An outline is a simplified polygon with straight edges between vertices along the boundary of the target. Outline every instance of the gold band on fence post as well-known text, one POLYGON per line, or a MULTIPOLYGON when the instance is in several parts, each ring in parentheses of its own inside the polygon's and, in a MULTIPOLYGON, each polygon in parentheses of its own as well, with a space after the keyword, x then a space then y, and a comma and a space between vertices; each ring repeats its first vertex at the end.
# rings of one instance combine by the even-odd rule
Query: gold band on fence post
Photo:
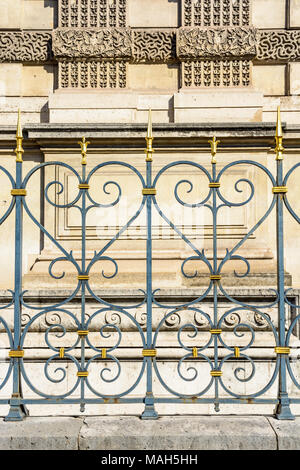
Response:
POLYGON ((19 108, 18 113, 17 131, 16 134, 16 143, 17 143, 15 151, 16 157, 16 162, 18 162, 22 163, 23 161, 22 156, 24 152, 24 150, 22 144, 23 140, 23 136, 21 124, 21 113, 19 108))
POLYGON ((86 165, 87 163, 86 157, 87 153, 87 147, 90 143, 88 140, 87 142, 85 137, 82 137, 82 141, 79 141, 78 144, 80 145, 81 149, 82 160, 81 161, 81 165, 86 165))
POLYGON ((147 147, 145 151, 146 155, 146 162, 152 162, 152 156, 154 152, 154 150, 152 146, 153 141, 152 124, 152 114, 151 109, 149 109, 148 116, 148 125, 146 138, 145 138, 147 143, 147 147))

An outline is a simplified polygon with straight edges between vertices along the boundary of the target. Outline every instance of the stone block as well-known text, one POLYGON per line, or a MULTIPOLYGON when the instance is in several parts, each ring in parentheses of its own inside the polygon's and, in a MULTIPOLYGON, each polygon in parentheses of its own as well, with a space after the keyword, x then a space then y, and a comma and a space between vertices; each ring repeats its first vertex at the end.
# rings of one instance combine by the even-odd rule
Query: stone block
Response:
POLYGON ((132 27, 173 27, 175 28, 179 26, 178 6, 178 2, 171 2, 168 0, 151 0, 151 2, 148 0, 128 0, 128 25, 132 27))
POLYGON ((253 84, 254 88, 258 90, 263 92, 267 96, 280 96, 285 95, 285 77, 286 69, 285 65, 258 65, 253 67, 253 84))
POLYGON ((24 65, 22 71, 22 96, 47 96, 53 91, 54 83, 54 66, 50 65, 24 65))
POLYGON ((292 28, 295 27, 300 27, 300 0, 290 0, 290 25, 292 28))
POLYGON ((44 417, 34 418, 36 417, 30 417, 21 422, 0 422, 0 450, 78 450, 78 435, 83 422, 80 418, 44 417))
POLYGON ((300 450, 300 417, 296 417, 295 421, 286 421, 278 420, 272 417, 268 417, 268 419, 277 436, 278 444, 278 450, 300 450))
POLYGON ((174 95, 174 116, 175 122, 237 122, 237 120, 241 122, 257 122, 262 120, 262 93, 253 91, 245 91, 241 90, 228 91, 225 93, 221 90, 211 91, 213 90, 203 90, 200 92, 180 92, 174 95))
POLYGON ((277 445, 275 433, 265 417, 237 417, 225 416, 221 417, 205 416, 190 417, 166 416, 154 421, 143 421, 136 417, 128 417, 86 418, 79 437, 79 450, 265 450, 275 450, 277 445))
POLYGON ((290 91, 292 95, 300 95, 300 62, 290 63, 290 91))
POLYGON ((286 14, 285 10, 286 0, 253 0, 252 13, 252 20, 255 27, 264 29, 265 28, 277 29, 278 28, 285 28, 286 18, 286 14))
POLYGON ((56 0, 23 0, 22 28, 27 29, 48 30, 52 30, 55 26, 56 12, 57 4, 56 0))
POLYGON ((21 27, 22 7, 22 0, 16 0, 12 1, 0 1, 0 28, 7 29, 17 29, 21 27))
POLYGON ((0 66, 0 96, 20 96, 21 94, 22 67, 22 64, 16 63, 2 63, 0 66))
POLYGON ((178 90, 179 82, 179 68, 177 65, 159 64, 129 64, 128 69, 128 86, 133 90, 144 90, 149 92, 159 90, 178 90))

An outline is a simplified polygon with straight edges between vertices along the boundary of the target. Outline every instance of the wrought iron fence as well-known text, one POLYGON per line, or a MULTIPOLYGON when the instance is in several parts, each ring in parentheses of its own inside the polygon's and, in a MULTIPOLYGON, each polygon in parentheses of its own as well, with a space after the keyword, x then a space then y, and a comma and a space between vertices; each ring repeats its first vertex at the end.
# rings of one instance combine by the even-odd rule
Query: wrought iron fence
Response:
POLYGON ((229 163, 217 173, 216 158, 218 142, 215 137, 209 141, 211 148, 211 172, 195 161, 183 160, 171 162, 160 169, 153 178, 152 171, 153 137, 150 111, 147 136, 146 163, 146 177, 131 164, 121 161, 100 162, 87 174, 87 148, 89 143, 83 138, 81 142, 81 174, 68 164, 60 161, 42 163, 30 170, 26 175, 22 176, 22 131, 19 117, 18 121, 15 176, 1 165, 0 169, 10 180, 12 198, 8 208, 0 220, 1 225, 13 212, 15 217, 15 260, 14 283, 10 301, 1 307, 3 314, 0 321, 9 341, 10 349, 6 372, 1 384, 1 390, 12 377, 12 393, 10 397, 0 399, 0 404, 10 405, 7 421, 22 420, 29 404, 80 404, 82 412, 85 404, 144 403, 143 419, 155 419, 158 415, 154 406, 159 403, 214 403, 217 411, 220 404, 233 403, 275 404, 277 419, 294 419, 289 406, 293 403, 300 403, 300 398, 290 398, 287 391, 287 381, 291 380, 298 390, 300 385, 292 369, 289 356, 291 335, 299 318, 297 313, 286 331, 286 307, 300 308, 290 302, 284 280, 284 258, 283 215, 284 207, 299 224, 300 219, 291 206, 287 194, 287 186, 291 175, 300 165, 296 163, 284 176, 283 171, 283 151, 280 112, 278 108, 276 139, 276 175, 258 161, 240 160, 229 163), (146 288, 142 291, 142 300, 127 307, 113 303, 94 292, 89 282, 90 271, 97 262, 105 260, 112 263, 115 271, 108 276, 113 279, 118 273, 118 263, 106 253, 108 249, 136 219, 142 212, 146 212, 147 225, 146 288), (192 277, 197 274, 186 272, 186 264, 190 261, 197 261, 205 264, 209 273, 207 286, 197 298, 173 306, 160 300, 152 285, 152 212, 156 210, 159 215, 193 251, 193 255, 184 260, 181 267, 183 276, 192 277), (249 261, 239 254, 239 250, 263 223, 272 211, 276 211, 277 257, 277 289, 273 289, 274 300, 257 305, 233 298, 222 283, 222 270, 228 261, 239 260, 246 264, 246 272, 235 276, 247 277, 250 271, 249 261), (23 216, 24 211, 43 234, 51 240, 61 254, 49 264, 49 274, 56 279, 64 277, 53 273, 55 262, 64 261, 72 264, 77 272, 77 285, 71 294, 63 300, 42 308, 25 302, 22 280, 23 216), (104 192, 112 183, 119 193, 111 204, 102 204, 95 201, 90 192, 90 183, 97 171, 116 164, 136 174, 141 186, 141 199, 139 208, 131 218, 101 250, 95 252, 90 262, 86 261, 86 225, 87 215, 91 208, 104 208, 116 206, 122 197, 121 186, 115 181, 108 181, 104 186, 104 192), (176 183, 174 194, 177 202, 182 205, 195 208, 205 207, 211 212, 213 236, 213 256, 211 260, 172 222, 158 204, 156 194, 158 182, 168 169, 187 165, 199 170, 207 179, 208 193, 204 199, 194 204, 185 203, 179 193, 179 187, 183 182, 193 188, 192 182, 185 178, 176 183), (54 186, 60 193, 65 189, 60 181, 51 181, 44 189, 45 200, 54 207, 79 209, 81 218, 81 261, 77 260, 36 218, 26 201, 27 187, 33 175, 47 166, 58 166, 69 170, 78 182, 78 192, 73 200, 63 205, 52 200, 49 191, 54 186), (248 186, 250 195, 242 202, 233 202, 224 197, 221 188, 222 177, 229 169, 240 165, 252 166, 264 173, 272 186, 273 198, 266 212, 234 247, 227 250, 223 259, 219 258, 217 229, 219 210, 224 207, 240 207, 248 204, 254 196, 254 184, 247 178, 240 179, 235 187, 242 181, 248 186), (237 393, 225 384, 222 378, 223 368, 228 361, 234 361, 237 365, 234 373, 236 380, 249 381, 255 376, 255 364, 251 356, 251 349, 255 336, 255 330, 251 325, 239 322, 232 331, 238 340, 240 329, 248 330, 250 341, 242 346, 228 345, 223 335, 224 322, 230 315, 249 308, 264 319, 273 335, 276 358, 275 366, 270 378, 260 391, 246 395, 237 393), (61 383, 66 377, 65 362, 59 365, 61 360, 72 363, 76 371, 75 384, 67 392, 58 394, 41 392, 29 379, 26 369, 25 339, 32 324, 40 317, 48 312, 63 313, 69 317, 76 326, 77 339, 73 344, 59 348, 51 343, 51 332, 56 328, 62 338, 67 334, 66 327, 59 323, 49 326, 45 332, 45 341, 51 354, 44 364, 45 379, 52 383, 61 383), (97 316, 102 316, 108 312, 115 312, 131 321, 140 336, 142 351, 137 377, 125 392, 114 394, 114 385, 119 378, 122 365, 116 354, 122 337, 122 332, 118 325, 112 323, 100 328, 100 334, 103 339, 107 334, 105 327, 115 334, 115 344, 108 348, 95 346, 89 338, 90 325, 97 316), (195 323, 188 321, 179 328, 177 334, 178 346, 184 352, 177 365, 177 374, 186 385, 185 392, 177 391, 161 374, 158 361, 157 346, 164 323, 181 309, 202 315, 209 326, 209 337, 205 344, 191 347, 185 340, 183 333, 188 330, 190 337, 196 338, 202 335, 195 323), (199 370, 193 365, 197 363, 206 364, 209 370, 209 381, 196 393, 189 393, 190 383, 199 381, 199 370), (92 368, 97 368, 99 380, 111 385, 111 393, 105 394, 98 391, 88 378, 92 368), (153 306, 168 308, 168 312, 153 332, 152 313, 153 306), (131 310, 144 305, 146 309, 146 328, 142 328, 131 310), (85 310, 87 293, 100 307, 86 320, 85 310), (153 380, 154 374, 162 387, 170 395, 162 397, 153 395, 153 380), (30 308, 34 313, 27 325, 21 326, 22 307, 30 308), (81 312, 78 316, 67 306, 77 295, 81 301, 81 312), (239 377, 239 361, 248 362, 252 371, 244 378, 239 377), (270 307, 278 309, 278 328, 263 310, 270 307), (233 305, 219 316, 218 306, 220 295, 233 305), (14 310, 14 321, 12 330, 8 325, 4 311, 12 306, 14 310), (136 398, 132 393, 146 376, 144 395, 136 398), (279 394, 272 398, 263 398, 266 393, 277 380, 279 394), (201 304, 210 295, 212 299, 213 315, 208 314, 201 304), (27 397, 22 394, 22 383, 27 386, 37 398, 27 397), (49 372, 49 366, 54 362, 58 364, 56 371, 61 376, 53 377, 49 372), (210 347, 214 350, 211 358, 204 352, 210 347), (108 377, 111 370, 110 364, 115 366, 116 373, 108 377), (219 354, 220 346, 227 352, 222 358, 219 354), (80 357, 75 357, 74 350, 79 347, 80 357), (92 357, 86 357, 87 348, 92 357), (183 369, 184 364, 188 364, 187 370, 183 369), (209 390, 213 395, 207 397, 209 390))

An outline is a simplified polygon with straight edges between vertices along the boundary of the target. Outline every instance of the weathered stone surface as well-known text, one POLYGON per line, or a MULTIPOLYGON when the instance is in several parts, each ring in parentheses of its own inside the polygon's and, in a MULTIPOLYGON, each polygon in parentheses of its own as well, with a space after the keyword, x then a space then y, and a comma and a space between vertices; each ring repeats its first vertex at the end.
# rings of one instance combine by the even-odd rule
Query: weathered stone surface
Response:
POLYGON ((81 450, 173 450, 276 450, 276 436, 265 417, 215 417, 201 416, 193 417, 175 416, 173 417, 162 417, 155 421, 143 421, 136 417, 124 417, 86 418, 79 437, 79 446, 81 450))
POLYGON ((296 417, 295 421, 284 421, 278 420, 272 417, 267 418, 275 432, 277 436, 278 444, 278 450, 300 450, 300 417, 296 417))
POLYGON ((3 419, 0 423, 0 450, 78 450, 78 436, 82 423, 82 419, 78 418, 60 417, 29 417, 21 422, 5 422, 3 419))

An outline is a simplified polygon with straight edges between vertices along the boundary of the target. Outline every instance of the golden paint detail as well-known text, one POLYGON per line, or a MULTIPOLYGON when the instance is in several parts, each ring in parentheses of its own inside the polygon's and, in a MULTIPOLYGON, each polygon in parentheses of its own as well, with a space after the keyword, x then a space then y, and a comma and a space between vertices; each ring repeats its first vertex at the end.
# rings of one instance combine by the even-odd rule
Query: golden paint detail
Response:
POLYGON ((156 195, 157 193, 156 189, 154 188, 143 188, 142 193, 144 195, 156 195))
POLYGON ((197 347, 193 347, 192 352, 194 358, 197 358, 198 356, 198 351, 197 347))
POLYGON ((107 352, 106 348, 102 348, 101 353, 101 355, 102 359, 106 359, 107 357, 107 352))
POLYGON ((64 354, 65 350, 62 346, 62 348, 60 348, 59 352, 59 356, 61 359, 64 358, 64 354))
POLYGON ((222 376, 223 372, 222 374, 222 371, 218 370, 212 370, 210 373, 210 375, 214 377, 218 377, 222 376))
POLYGON ((156 349, 144 349, 142 352, 143 357, 156 357, 157 352, 156 349))
POLYGON ((83 337, 88 335, 89 333, 89 331, 87 330, 78 330, 77 332, 78 336, 83 337))
POLYGON ((16 157, 16 162, 23 162, 22 156, 24 152, 23 146, 22 145, 23 139, 23 135, 21 125, 21 117, 20 108, 18 111, 18 112, 17 132, 16 133, 16 143, 17 143, 15 151, 16 157))
POLYGON ((220 329, 211 329, 210 332, 212 335, 215 334, 217 335, 222 333, 222 330, 220 329))
POLYGON ((287 186, 277 186, 272 188, 272 193, 275 194, 284 194, 288 192, 288 190, 287 186))
POLYGON ((209 144, 210 142, 211 150, 212 159, 211 162, 212 164, 216 164, 217 162, 216 158, 215 157, 217 153, 217 150, 218 144, 221 142, 216 139, 216 136, 213 136, 213 139, 208 141, 209 144))
POLYGON ((81 148, 81 154, 82 156, 81 165, 86 165, 87 163, 86 157, 87 153, 87 147, 90 143, 88 140, 87 142, 85 137, 82 137, 82 141, 78 142, 81 148))
POLYGON ((239 358, 240 356, 240 348, 238 347, 234 347, 234 354, 236 358, 239 358))
POLYGON ((9 352, 9 357, 12 358, 23 358, 24 356, 24 350, 12 350, 10 351, 9 352))
POLYGON ((78 275, 78 280, 89 280, 89 275, 85 275, 81 274, 83 275, 78 275))
POLYGON ((87 189, 87 191, 90 187, 90 185, 85 183, 81 183, 83 184, 79 184, 78 187, 80 189, 87 189))
POLYGON ((15 189, 11 190, 11 195, 14 196, 25 196, 27 195, 27 191, 24 189, 15 189))
POLYGON ((277 111, 276 136, 275 137, 276 145, 275 150, 276 156, 276 160, 283 160, 283 150, 284 152, 283 141, 282 126, 281 119, 280 106, 278 106, 277 111))
POLYGON ((147 147, 145 151, 144 151, 146 154, 146 162, 152 162, 152 156, 154 152, 154 150, 152 146, 153 141, 152 124, 152 114, 151 109, 149 109, 148 118, 148 125, 146 138, 147 147))
POLYGON ((78 371, 77 374, 78 377, 88 377, 89 373, 88 371, 78 371))
POLYGON ((210 275, 210 280, 217 281, 217 280, 221 280, 221 275, 210 275))
POLYGON ((280 354, 290 354, 290 348, 288 347, 275 347, 275 353, 280 354))
POLYGON ((210 183, 209 184, 209 188, 218 188, 222 185, 221 184, 220 182, 212 182, 210 183))

